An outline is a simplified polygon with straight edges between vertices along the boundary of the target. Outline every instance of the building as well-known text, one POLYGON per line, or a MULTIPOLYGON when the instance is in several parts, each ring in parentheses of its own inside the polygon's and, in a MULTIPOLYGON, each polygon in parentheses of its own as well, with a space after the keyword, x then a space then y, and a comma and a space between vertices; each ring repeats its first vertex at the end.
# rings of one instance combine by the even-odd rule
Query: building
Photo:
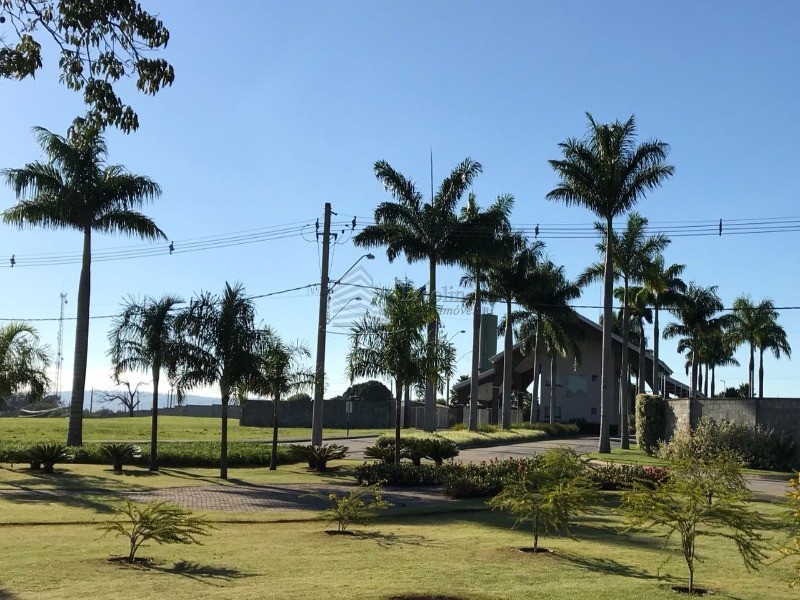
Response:
MULTIPOLYGON (((539 349, 540 387, 540 420, 549 420, 550 394, 555 391, 555 422, 567 422, 573 419, 584 419, 588 422, 600 422, 600 401, 602 342, 602 327, 588 318, 578 315, 584 335, 580 344, 582 359, 577 368, 573 357, 556 357, 556 371, 555 382, 551 381, 551 358, 543 349, 539 349)), ((502 383, 505 356, 502 352, 490 357, 492 367, 479 374, 479 407, 487 411, 482 418, 496 424, 502 401, 502 383)), ((521 343, 516 343, 513 348, 512 367, 512 388, 515 395, 528 389, 532 385, 534 372, 533 356, 522 354, 521 343)), ((659 360, 659 370, 662 379, 659 387, 669 397, 688 397, 690 387, 672 378, 672 371, 664 362, 659 360)), ((465 405, 469 403, 470 379, 454 384, 458 404, 465 405)), ((619 374, 621 368, 622 342, 620 335, 612 334, 614 353, 614 372, 619 374)), ((645 381, 652 390, 653 362, 652 352, 646 351, 645 356, 645 381)), ((639 360, 639 348, 630 342, 628 348, 630 368, 637 371, 639 360)), ((619 402, 616 401, 611 412, 609 424, 619 425, 619 402)), ((620 398, 620 378, 615 378, 613 399, 620 398)), ((634 392, 631 388, 627 397, 632 406, 634 392)))

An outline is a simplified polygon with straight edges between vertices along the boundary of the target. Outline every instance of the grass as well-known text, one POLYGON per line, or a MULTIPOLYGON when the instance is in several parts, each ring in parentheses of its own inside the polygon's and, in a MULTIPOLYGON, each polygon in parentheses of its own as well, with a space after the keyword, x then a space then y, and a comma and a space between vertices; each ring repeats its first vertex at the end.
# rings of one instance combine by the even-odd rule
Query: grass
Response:
MULTIPOLYGON (((417 597, 438 594, 445 598, 479 600, 539 597, 572 600, 587 598, 625 600, 677 598, 668 586, 685 583, 686 567, 676 556, 666 562, 661 540, 649 534, 619 535, 622 519, 605 506, 578 522, 575 539, 546 537, 539 541, 556 554, 531 556, 517 550, 531 543, 529 532, 510 529, 511 519, 492 512, 452 512, 430 516, 389 516, 364 527, 356 527, 357 536, 327 536, 322 522, 264 523, 221 523, 202 546, 146 546, 140 554, 154 561, 145 567, 106 563, 106 556, 123 554, 126 542, 83 525, 0 527, 0 555, 14 559, 5 561, 0 579, 0 599, 84 597, 114 599, 179 597, 228 598, 359 599, 417 597)), ((786 560, 747 575, 732 544, 705 537, 697 545, 704 562, 697 568, 697 584, 714 590, 717 598, 775 599, 796 597, 786 584, 794 569, 786 560)), ((761 509, 773 516, 776 509, 764 504, 761 509)), ((9 501, 0 500, 0 513, 9 501)))
MULTIPOLYGON (((83 420, 83 442, 118 441, 149 442, 151 422, 150 417, 117 417, 113 418, 88 418, 83 420)), ((65 441, 67 432, 68 418, 0 418, 0 440, 14 442, 65 441)), ((219 418, 203 417, 159 416, 159 441, 219 441, 221 432, 221 422, 219 418)), ((230 441, 270 441, 273 429, 258 427, 241 427, 236 420, 228 419, 228 435, 230 441)), ((279 428, 280 441, 308 441, 311 437, 311 428, 279 428)), ((388 430, 381 429, 350 429, 350 437, 381 434, 388 430)), ((325 438, 345 437, 346 429, 324 429, 325 438)))

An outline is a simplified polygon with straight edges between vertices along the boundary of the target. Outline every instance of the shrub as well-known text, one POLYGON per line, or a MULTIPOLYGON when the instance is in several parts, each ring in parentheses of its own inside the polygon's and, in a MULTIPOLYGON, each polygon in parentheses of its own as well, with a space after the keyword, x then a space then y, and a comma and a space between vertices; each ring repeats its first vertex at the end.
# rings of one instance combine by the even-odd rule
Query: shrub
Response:
POLYGON ((112 459, 112 469, 117 472, 122 472, 123 468, 123 463, 131 463, 136 459, 141 457, 142 453, 139 446, 129 443, 108 443, 103 445, 102 449, 108 457, 112 459))
POLYGON ((117 510, 117 516, 113 521, 100 525, 98 529, 128 538, 130 544, 127 562, 134 562, 136 552, 145 542, 154 541, 159 544, 201 544, 197 536, 207 535, 213 527, 210 522, 201 517, 193 516, 190 511, 178 505, 164 502, 155 502, 145 505, 143 509, 129 499, 117 510))
POLYGON ((441 466, 444 461, 459 456, 459 449, 456 443, 449 440, 441 438, 428 438, 421 441, 421 449, 425 458, 433 461, 437 466, 441 466))
MULTIPOLYGON (((395 447, 394 443, 387 443, 383 440, 377 442, 372 446, 369 447, 364 451, 365 457, 379 460, 385 463, 393 463, 395 459, 395 447)), ((401 449, 401 459, 403 456, 401 447, 401 449)))
POLYGON ((588 470, 589 477, 600 490, 611 491, 616 490, 631 489, 637 484, 653 489, 666 479, 667 473, 664 468, 654 466, 646 467, 639 465, 619 465, 610 463, 603 465, 589 465, 588 470))
POLYGON ((28 459, 30 462, 31 469, 37 469, 41 468, 44 473, 53 474, 55 464, 70 461, 70 456, 67 447, 58 443, 48 442, 46 443, 39 443, 32 446, 28 451, 28 459))
POLYGON ((350 523, 362 524, 374 516, 375 511, 388 508, 393 505, 382 499, 379 485, 352 489, 347 495, 340 497, 331 492, 327 498, 332 507, 322 513, 322 517, 326 519, 328 525, 336 520, 339 533, 345 532, 350 523), (368 500, 367 496, 373 496, 374 500, 368 500))
POLYGON ((521 429, 541 431, 545 432, 549 437, 557 437, 573 435, 580 433, 578 425, 571 423, 534 423, 522 422, 524 423, 515 424, 513 428, 516 429, 521 429))
MULTIPOLYGON (((779 550, 784 557, 796 557, 800 556, 800 473, 798 473, 798 477, 790 479, 789 483, 792 489, 787 493, 788 497, 788 504, 789 512, 786 516, 790 525, 790 538, 779 550)), ((795 561, 794 565, 795 571, 795 575, 789 582, 790 587, 794 588, 800 580, 800 561, 795 561)))
POLYGON ((644 394, 637 394, 636 399, 636 427, 637 442, 640 449, 647 454, 652 456, 657 452, 659 444, 663 439, 666 420, 667 405, 665 400, 659 396, 644 394))
POLYGON ((397 465, 393 463, 364 463, 354 469, 355 478, 359 484, 369 486, 379 484, 395 486, 404 486, 411 487, 415 486, 438 485, 442 483, 443 467, 439 468, 430 464, 416 466, 408 462, 397 465))
POLYGON ((450 431, 460 431, 467 430, 468 428, 467 424, 461 423, 456 423, 449 427, 450 431))
POLYGON ((293 454, 306 460, 309 468, 314 469, 319 472, 323 472, 327 470, 327 463, 331 460, 342 459, 346 457, 348 451, 348 447, 336 444, 308 445, 303 445, 291 444, 290 449, 293 454))
POLYGON ((477 431, 481 433, 494 433, 498 431, 498 427, 496 425, 484 424, 477 424, 477 431))
POLYGON ((451 469, 442 472, 442 482, 445 494, 452 498, 457 499, 494 496, 502 490, 504 485, 511 480, 524 476, 538 467, 541 461, 541 457, 537 456, 527 459, 506 459, 502 460, 494 459, 488 462, 461 464, 454 464, 451 469))

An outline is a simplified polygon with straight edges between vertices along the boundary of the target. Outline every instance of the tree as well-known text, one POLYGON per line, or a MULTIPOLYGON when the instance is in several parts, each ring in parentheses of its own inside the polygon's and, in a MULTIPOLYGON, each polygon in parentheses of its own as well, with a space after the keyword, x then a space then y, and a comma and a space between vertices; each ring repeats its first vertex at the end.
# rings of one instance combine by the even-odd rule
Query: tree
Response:
POLYGON ((664 330, 663 336, 665 339, 680 338, 678 345, 678 353, 686 352, 691 354, 691 380, 690 397, 695 399, 698 388, 698 373, 699 357, 702 352, 701 345, 705 337, 709 332, 726 327, 731 323, 730 315, 714 316, 717 312, 722 311, 723 305, 716 291, 718 286, 702 287, 691 281, 678 303, 670 309, 679 320, 679 323, 670 323, 664 330))
POLYGON ((127 410, 130 417, 134 417, 134 412, 140 404, 139 389, 143 382, 137 382, 135 386, 131 387, 130 381, 116 379, 115 383, 124 385, 127 389, 123 391, 119 390, 103 393, 103 397, 98 401, 101 403, 108 403, 119 402, 127 410))
POLYGON ((354 397, 359 400, 371 402, 390 402, 393 398, 391 390, 381 382, 376 380, 371 380, 354 384, 347 388, 342 395, 344 399, 349 400, 354 397))
POLYGON ((83 256, 78 294, 72 394, 67 444, 73 446, 82 445, 82 424, 88 345, 91 277, 91 240, 93 231, 131 235, 150 240, 165 238, 164 234, 151 219, 134 209, 159 196, 161 187, 147 177, 129 173, 123 166, 106 164, 107 148, 104 139, 97 134, 70 141, 43 128, 34 128, 37 140, 47 156, 47 163, 30 163, 19 169, 6 169, 1 172, 20 202, 3 213, 3 221, 21 228, 25 226, 77 230, 83 234, 83 256))
POLYGON ((480 330, 482 298, 487 283, 486 278, 487 271, 502 255, 503 246, 499 243, 502 232, 510 228, 508 217, 513 206, 514 198, 510 195, 498 196, 497 200, 485 211, 480 210, 474 194, 470 193, 466 205, 461 211, 460 219, 463 224, 472 229, 473 233, 465 238, 468 242, 460 262, 466 271, 460 282, 462 286, 472 286, 474 291, 466 296, 464 302, 465 306, 472 309, 473 329, 469 402, 469 430, 477 431, 480 343, 480 330))
POLYGON ((112 363, 114 379, 119 382, 121 373, 137 371, 151 374, 153 390, 152 399, 150 471, 158 471, 158 399, 161 371, 165 370, 171 382, 177 381, 180 361, 184 359, 187 349, 177 327, 177 310, 183 300, 175 296, 165 295, 158 299, 147 297, 140 301, 131 297, 125 301, 121 314, 115 317, 108 335, 110 346, 108 353, 112 363))
MULTIPOLYGON (((456 208, 462 196, 482 170, 481 164, 466 157, 440 185, 438 190, 428 203, 423 202, 423 196, 414 183, 395 170, 385 161, 375 162, 374 174, 396 201, 380 203, 374 213, 375 224, 368 226, 353 238, 355 246, 372 247, 387 246, 387 257, 391 263, 402 253, 410 263, 427 260, 429 268, 428 300, 431 308, 430 315, 436 314, 436 270, 438 265, 454 265, 463 259, 468 238, 465 234, 465 226, 457 219, 456 208)), ((435 374, 428 378, 425 397, 425 430, 430 431, 436 430, 436 379, 435 374)), ((436 345, 437 321, 432 317, 427 330, 428 361, 433 364, 436 345)))
POLYGON ((352 326, 349 335, 350 347, 347 357, 347 370, 351 380, 360 377, 388 376, 394 378, 396 394, 395 417, 395 463, 399 465, 401 446, 400 440, 402 391, 416 382, 428 378, 432 369, 427 360, 427 343, 423 331, 431 319, 431 306, 423 298, 423 289, 416 289, 411 281, 396 281, 392 290, 382 290, 372 302, 380 308, 381 316, 366 314, 352 326))
POLYGON ((37 330, 29 324, 24 322, 11 322, 0 326, 0 407, 9 400, 12 395, 24 389, 28 390, 33 398, 41 399, 50 385, 50 381, 47 376, 46 371, 50 365, 49 348, 40 342, 37 330))
POLYGON ((597 495, 596 487, 585 474, 585 465, 578 455, 571 449, 560 448, 548 450, 542 457, 541 464, 521 474, 515 479, 510 481, 497 496, 491 499, 488 503, 492 508, 510 513, 518 518, 514 527, 527 523, 531 525, 534 539, 533 552, 539 552, 538 541, 540 535, 549 531, 569 533, 571 521, 576 513, 583 511, 596 502, 597 495))
POLYGON ((500 242, 504 251, 503 258, 494 263, 487 273, 488 292, 486 297, 493 302, 504 302, 506 310, 504 333, 504 364, 502 391, 502 418, 500 419, 503 429, 510 429, 511 425, 512 370, 513 364, 513 335, 512 302, 519 299, 525 294, 529 281, 529 276, 534 267, 542 258, 543 242, 536 241, 528 245, 526 240, 521 234, 507 231, 500 242))
POLYGON ((765 528, 767 522, 758 512, 749 508, 747 503, 751 495, 743 478, 736 457, 730 454, 723 454, 715 458, 701 459, 696 456, 679 456, 672 459, 667 467, 668 476, 655 490, 640 485, 624 496, 624 508, 628 516, 629 527, 666 528, 666 539, 677 533, 680 538, 680 550, 689 570, 689 594, 693 594, 697 538, 701 536, 721 537, 735 542, 747 569, 757 568, 767 556, 765 552, 766 546, 759 530, 765 528))
POLYGON ((1 21, 9 20, 16 35, 15 43, 7 44, 4 39, 0 51, 0 77, 20 80, 34 76, 42 67, 42 38, 49 38, 59 52, 60 81, 73 91, 81 92, 88 109, 85 115, 74 120, 73 127, 76 133, 87 128, 99 131, 109 124, 127 133, 138 129, 138 116, 115 92, 113 85, 125 77, 135 77, 137 90, 154 96, 161 88, 172 85, 174 78, 174 69, 166 60, 150 57, 151 53, 167 47, 170 33, 159 19, 145 11, 138 2, 87 2, 83 0, 3 0, 0 4, 1 21))
POLYGON ((749 348, 749 364, 748 369, 749 377, 748 382, 751 393, 755 393, 755 350, 764 331, 777 317, 773 302, 768 299, 762 300, 757 306, 749 295, 743 295, 735 299, 733 306, 733 319, 732 328, 734 339, 737 344, 747 344, 749 348))
POLYGON ((277 334, 270 330, 263 330, 264 334, 259 352, 260 361, 259 369, 254 381, 249 386, 251 390, 263 396, 271 396, 273 403, 273 434, 269 470, 277 470, 279 419, 279 407, 282 396, 313 385, 314 373, 301 365, 301 360, 311 356, 310 350, 302 343, 286 344, 277 334))
POLYGON ((777 323, 777 311, 773 319, 762 331, 758 341, 759 357, 759 398, 764 398, 764 373, 763 358, 765 350, 770 350, 776 359, 780 359, 783 354, 791 358, 791 347, 788 341, 785 329, 777 323))
MULTIPOLYGON (((605 254, 608 239, 611 245, 611 258, 614 276, 622 281, 622 325, 620 421, 621 445, 623 449, 629 449, 629 404, 627 391, 629 380, 629 340, 630 316, 632 299, 629 293, 630 286, 642 281, 647 265, 655 259, 671 241, 663 234, 647 236, 648 219, 633 211, 628 216, 625 229, 619 234, 606 230, 607 224, 595 223, 595 228, 601 235, 601 241, 597 243, 598 252, 605 254)), ((579 279, 580 286, 599 280, 604 277, 605 265, 596 262, 585 270, 579 279)))
POLYGON ((559 144, 563 156, 562 160, 549 160, 550 164, 560 178, 560 183, 546 196, 549 200, 586 207, 605 221, 605 231, 608 236, 604 266, 604 321, 602 335, 601 401, 599 452, 610 454, 609 420, 614 377, 611 329, 614 272, 613 265, 613 219, 625 213, 650 191, 660 186, 674 171, 674 167, 666 163, 670 145, 657 140, 650 140, 638 145, 635 143, 636 129, 633 116, 624 123, 598 124, 588 112, 589 131, 585 139, 570 138, 559 144))
POLYGON ((647 301, 653 308, 653 382, 652 391, 655 396, 660 394, 659 351, 660 332, 659 327, 659 311, 662 307, 676 304, 686 289, 686 285, 680 277, 686 265, 673 264, 665 268, 664 257, 659 255, 647 265, 643 273, 641 289, 639 293, 644 295, 647 301))
MULTIPOLYGON (((641 394, 645 393, 646 375, 645 371, 647 338, 644 323, 653 323, 653 312, 648 305, 646 295, 642 293, 642 288, 638 286, 630 286, 627 292, 628 300, 627 313, 632 320, 629 324, 628 332, 629 342, 638 344, 638 365, 636 369, 637 380, 636 393, 641 394)), ((624 303, 625 293, 624 288, 616 288, 614 292, 615 298, 624 303)), ((619 312, 624 312, 624 307, 619 312)))
POLYGON ((177 380, 180 390, 188 390, 199 385, 219 385, 222 406, 221 415, 220 477, 227 480, 227 431, 228 407, 232 397, 243 398, 259 375, 262 360, 258 352, 263 347, 265 332, 255 327, 255 307, 252 299, 246 296, 244 287, 240 284, 231 285, 226 282, 222 295, 218 296, 204 292, 191 300, 188 307, 177 316, 176 327, 182 334, 186 348, 181 361, 177 380))

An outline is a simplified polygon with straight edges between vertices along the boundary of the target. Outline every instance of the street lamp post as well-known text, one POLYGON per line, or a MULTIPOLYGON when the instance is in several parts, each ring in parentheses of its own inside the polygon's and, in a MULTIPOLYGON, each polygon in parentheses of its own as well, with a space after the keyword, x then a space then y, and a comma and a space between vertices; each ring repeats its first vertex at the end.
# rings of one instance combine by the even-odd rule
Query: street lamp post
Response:
POLYGON ((365 258, 372 261, 375 257, 372 253, 365 254, 358 258, 333 284, 329 285, 328 269, 329 249, 327 244, 330 234, 330 207, 326 204, 326 218, 324 224, 324 240, 323 249, 319 312, 315 383, 312 411, 312 445, 322 445, 325 366, 326 339, 328 318, 327 311, 329 293, 338 285, 347 274, 351 272, 360 261, 365 258))
MULTIPOLYGON (((450 376, 448 373, 446 391, 446 395, 445 400, 447 405, 451 404, 450 403, 450 391, 451 393, 450 384, 450 376)), ((448 344, 458 335, 465 332, 465 330, 462 330, 455 332, 448 338, 447 342, 448 344)))

